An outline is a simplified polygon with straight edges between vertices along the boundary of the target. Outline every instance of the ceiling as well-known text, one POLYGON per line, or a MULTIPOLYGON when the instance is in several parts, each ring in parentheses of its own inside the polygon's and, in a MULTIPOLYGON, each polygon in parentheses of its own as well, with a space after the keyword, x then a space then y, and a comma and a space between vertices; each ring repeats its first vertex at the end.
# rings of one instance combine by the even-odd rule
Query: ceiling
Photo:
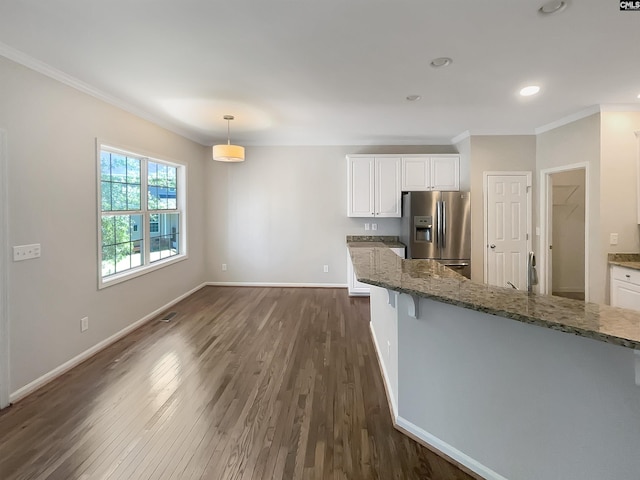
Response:
POLYGON ((596 105, 621 105, 640 109, 640 63, 636 52, 640 41, 640 12, 620 12, 617 0, 570 0, 564 11, 544 17, 537 12, 544 1, 526 0, 225 0, 1 0, 0 5, 0 54, 41 70, 208 146, 226 138, 225 113, 237 116, 231 123, 231 141, 245 145, 356 145, 447 144, 459 134, 532 134, 540 127, 596 105), (518 95, 521 86, 538 83, 542 89, 538 95, 525 98, 518 95), (430 66, 431 59, 451 56, 453 64, 439 69, 430 66), (420 101, 408 102, 407 95, 421 95, 420 101))

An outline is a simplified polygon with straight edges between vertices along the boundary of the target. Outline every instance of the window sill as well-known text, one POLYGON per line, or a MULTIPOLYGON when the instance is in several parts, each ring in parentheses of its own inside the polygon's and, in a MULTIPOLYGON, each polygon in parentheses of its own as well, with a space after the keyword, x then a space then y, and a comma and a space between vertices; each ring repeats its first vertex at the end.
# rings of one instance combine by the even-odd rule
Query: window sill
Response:
POLYGON ((141 276, 187 259, 189 255, 185 254, 180 254, 167 259, 154 262, 153 264, 140 267, 117 274, 111 275, 106 278, 99 278, 98 285, 98 290, 106 288, 141 276))

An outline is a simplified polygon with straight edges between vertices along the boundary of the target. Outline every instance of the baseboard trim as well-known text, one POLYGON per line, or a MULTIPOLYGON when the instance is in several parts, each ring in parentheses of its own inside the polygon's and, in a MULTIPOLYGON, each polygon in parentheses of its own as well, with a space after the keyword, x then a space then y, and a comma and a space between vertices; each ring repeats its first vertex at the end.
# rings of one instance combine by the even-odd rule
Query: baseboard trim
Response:
POLYGON ((206 282, 205 285, 210 286, 235 286, 258 287, 292 287, 315 288, 347 288, 347 284, 317 283, 288 283, 266 282, 206 282))
POLYGON ((394 427, 395 425, 395 419, 397 418, 398 414, 397 406, 395 400, 395 396, 392 390, 386 367, 382 360, 382 358, 374 328, 372 323, 370 321, 370 330, 379 367, 381 371, 389 408, 392 419, 394 419, 394 427))
POLYGON ((398 416, 394 423, 395 428, 430 450, 440 456, 444 458, 477 480, 509 480, 452 446, 429 433, 400 416, 398 416))
POLYGON ((128 326, 64 363, 14 392, 10 396, 10 402, 15 403, 68 371, 102 350, 119 340, 123 337, 145 324, 170 307, 204 287, 207 283, 203 283, 183 294, 128 326))
POLYGON ((370 322, 370 330, 378 363, 381 373, 389 407, 390 414, 394 428, 452 464, 476 480, 507 480, 507 479, 445 442, 436 437, 405 419, 398 414, 398 407, 394 399, 386 369, 378 346, 377 339, 373 326, 370 322))

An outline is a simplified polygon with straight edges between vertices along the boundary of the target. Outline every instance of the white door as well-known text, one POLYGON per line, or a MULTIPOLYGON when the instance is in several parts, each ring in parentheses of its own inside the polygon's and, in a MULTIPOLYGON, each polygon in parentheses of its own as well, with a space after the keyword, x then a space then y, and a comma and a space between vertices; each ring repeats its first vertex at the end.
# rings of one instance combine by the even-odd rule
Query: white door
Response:
POLYGON ((488 175, 486 179, 486 237, 487 241, 486 250, 486 280, 488 284, 505 287, 514 286, 521 290, 527 290, 527 258, 529 247, 528 235, 529 231, 530 205, 528 186, 530 182, 530 175, 488 175))
POLYGON ((375 217, 401 217, 401 157, 384 157, 382 158, 376 158, 375 163, 376 168, 375 175, 375 217))

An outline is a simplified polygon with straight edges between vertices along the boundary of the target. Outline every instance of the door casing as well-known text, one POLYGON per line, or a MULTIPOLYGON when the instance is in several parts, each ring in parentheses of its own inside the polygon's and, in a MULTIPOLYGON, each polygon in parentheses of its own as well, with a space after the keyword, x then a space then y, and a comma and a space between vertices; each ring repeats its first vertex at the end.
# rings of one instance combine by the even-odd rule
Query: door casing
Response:
POLYGON ((550 294, 549 289, 552 277, 552 255, 549 254, 550 247, 553 243, 552 238, 552 228, 550 227, 552 220, 552 198, 551 175, 555 173, 581 169, 585 170, 585 256, 584 260, 585 282, 584 288, 585 292, 585 301, 588 302, 590 298, 589 289, 589 243, 590 179, 589 164, 586 162, 583 162, 540 170, 540 245, 539 260, 538 264, 539 268, 539 293, 544 294, 550 294))
POLYGON ((0 258, 0 409, 9 405, 9 342, 8 297, 8 216, 7 145, 6 131, 0 130, 0 249, 1 253, 0 258))

